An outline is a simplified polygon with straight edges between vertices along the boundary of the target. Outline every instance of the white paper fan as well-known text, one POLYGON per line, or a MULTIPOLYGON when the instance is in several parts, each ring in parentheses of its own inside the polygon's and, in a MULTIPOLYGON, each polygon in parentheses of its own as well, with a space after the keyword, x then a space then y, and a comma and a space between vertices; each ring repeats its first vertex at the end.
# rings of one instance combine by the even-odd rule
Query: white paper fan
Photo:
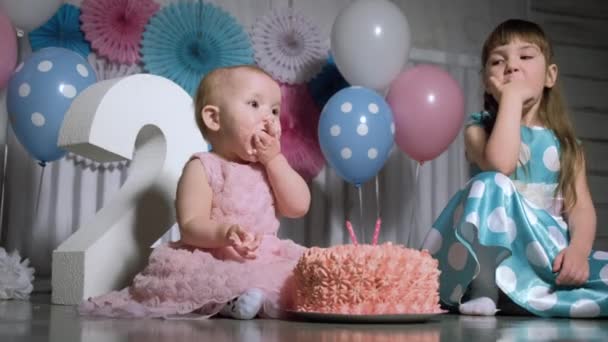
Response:
POLYGON ((322 38, 320 31, 309 19, 301 15, 292 9, 277 9, 271 13, 258 19, 254 25, 251 33, 251 37, 256 63, 276 79, 282 82, 290 84, 305 83, 317 74, 325 63, 328 53, 327 41, 322 38))

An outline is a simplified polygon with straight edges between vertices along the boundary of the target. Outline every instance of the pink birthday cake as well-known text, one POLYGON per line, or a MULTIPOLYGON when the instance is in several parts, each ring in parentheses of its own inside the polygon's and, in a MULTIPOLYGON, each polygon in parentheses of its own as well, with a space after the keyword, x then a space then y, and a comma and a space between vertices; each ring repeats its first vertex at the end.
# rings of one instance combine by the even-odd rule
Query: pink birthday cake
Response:
POLYGON ((380 245, 342 245, 329 248, 310 248, 299 260, 294 272, 295 291, 294 310, 302 312, 345 314, 378 315, 385 314, 430 314, 443 312, 439 305, 439 275, 438 262, 426 251, 419 251, 388 243, 380 245))

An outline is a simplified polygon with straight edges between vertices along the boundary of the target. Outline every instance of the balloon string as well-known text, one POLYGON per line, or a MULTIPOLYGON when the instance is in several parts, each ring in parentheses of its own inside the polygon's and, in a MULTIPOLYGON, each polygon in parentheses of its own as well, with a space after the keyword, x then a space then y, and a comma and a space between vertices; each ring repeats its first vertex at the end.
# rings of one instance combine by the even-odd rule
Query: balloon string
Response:
POLYGON ((362 188, 360 185, 358 188, 359 212, 360 216, 359 214, 360 221, 359 219, 360 230, 360 234, 361 244, 365 244, 366 239, 365 238, 365 230, 363 220, 363 213, 362 192, 362 188))
POLYGON ((410 222, 406 244, 407 247, 411 247, 412 231, 413 233, 414 227, 415 217, 417 213, 418 192, 419 178, 420 163, 416 163, 416 167, 414 185, 413 197, 412 210, 410 218, 410 222))
POLYGON ((40 162, 39 164, 42 168, 40 175, 40 179, 38 184, 38 188, 36 201, 35 210, 35 216, 37 216, 38 212, 39 204, 41 195, 42 185, 46 168, 46 164, 44 162, 40 162))

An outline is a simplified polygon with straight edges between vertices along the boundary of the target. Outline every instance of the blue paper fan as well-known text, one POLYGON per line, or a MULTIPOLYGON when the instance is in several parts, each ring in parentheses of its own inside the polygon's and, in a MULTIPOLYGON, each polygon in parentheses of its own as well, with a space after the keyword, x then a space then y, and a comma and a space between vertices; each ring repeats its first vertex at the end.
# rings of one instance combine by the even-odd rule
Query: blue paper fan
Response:
POLYGON ((338 91, 349 86, 348 82, 343 77, 336 66, 332 56, 330 56, 319 74, 308 82, 308 89, 318 107, 322 109, 329 99, 338 91))
POLYGON ((150 20, 143 35, 142 48, 142 60, 145 68, 148 72, 168 78, 180 85, 189 93, 193 95, 202 77, 209 72, 219 67, 247 64, 253 64, 253 54, 248 35, 232 16, 215 5, 199 2, 181 2, 167 5, 157 12, 150 20))
POLYGON ((78 53, 86 58, 91 50, 90 44, 84 39, 84 34, 80 29, 80 23, 79 18, 81 13, 80 9, 75 6, 68 4, 64 4, 58 10, 47 22, 38 28, 32 31, 28 34, 31 47, 34 52, 47 47, 59 47, 69 49, 78 53))

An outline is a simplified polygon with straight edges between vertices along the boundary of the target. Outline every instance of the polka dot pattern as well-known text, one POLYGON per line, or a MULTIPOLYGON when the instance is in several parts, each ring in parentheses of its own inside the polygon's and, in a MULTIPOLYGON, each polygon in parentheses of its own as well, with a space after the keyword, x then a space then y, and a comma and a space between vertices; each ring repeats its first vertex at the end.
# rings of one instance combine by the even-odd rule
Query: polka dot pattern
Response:
POLYGON ((485 184, 481 181, 474 181, 471 187, 471 189, 469 193, 469 198, 482 198, 484 194, 485 190, 485 184))
POLYGON ((82 56, 71 50, 53 47, 49 47, 34 52, 22 63, 15 70, 7 86, 7 109, 13 131, 21 144, 34 159, 41 162, 47 162, 57 160, 67 153, 57 146, 57 141, 64 117, 72 102, 81 91, 96 82, 96 76, 91 66, 82 56))
POLYGON ((53 66, 53 63, 50 61, 46 60, 41 62, 38 64, 38 70, 41 72, 47 72, 51 70, 53 66))
POLYGON ((549 171, 556 172, 560 170, 560 164, 558 152, 557 148, 554 146, 550 146, 552 147, 547 148, 544 153, 543 156, 543 161, 544 165, 549 171))
MULTIPOLYGON (((589 259, 590 269, 589 282, 580 288, 557 287, 553 284, 555 277, 551 269, 554 256, 568 245, 568 225, 554 208, 546 205, 555 194, 560 168, 558 141, 551 129, 531 129, 524 126, 521 130, 521 144, 516 171, 508 176, 494 172, 484 172, 476 175, 464 189, 452 198, 434 223, 435 249, 441 272, 440 296, 447 303, 458 303, 458 299, 466 290, 461 286, 471 282, 483 262, 496 262, 495 282, 510 297, 528 311, 544 316, 569 317, 579 318, 608 316, 608 251, 591 251, 589 259), (478 254, 476 238, 480 244, 498 248, 497 256, 488 260, 487 254, 478 254), (467 249, 462 243, 471 246, 472 250, 467 249), (441 241, 441 246, 437 247, 437 241, 441 241), (462 225, 458 220, 464 218, 462 225)), ((530 336, 537 337, 536 333, 530 332, 530 336)), ((559 332, 555 330, 554 335, 560 337, 559 332)))
POLYGON ((461 270, 465 267, 468 256, 468 252, 466 248, 462 243, 456 242, 449 248, 448 255, 448 261, 451 267, 455 270, 461 270))
POLYGON ((528 291, 528 295, 527 300, 529 304, 533 309, 541 311, 545 311, 551 309, 557 302, 557 296, 549 287, 543 286, 535 286, 528 291))
POLYGON ((19 88, 18 90, 19 96, 24 98, 30 95, 31 89, 30 85, 27 83, 23 83, 19 88))
POLYGON ((573 303, 571 307, 570 312, 571 317, 580 318, 586 318, 595 317, 599 316, 600 312, 600 307, 595 301, 587 299, 582 299, 573 303))
POLYGON ((506 196, 510 196, 512 195, 514 190, 514 186, 510 179, 504 175, 498 172, 495 176, 495 181, 498 186, 503 190, 503 192, 506 196))
POLYGON ((516 229, 516 225, 513 219, 507 215, 506 211, 504 207, 500 207, 493 210, 490 214, 488 218, 488 229, 493 232, 498 233, 506 233, 509 239, 509 242, 513 242, 516 237, 517 233, 516 229))
POLYGON ((375 91, 360 87, 347 87, 334 94, 323 108, 319 121, 319 143, 324 156, 330 167, 336 170, 338 174, 348 182, 358 186, 375 176, 384 165, 394 144, 394 138, 391 129, 393 122, 391 109, 383 98, 375 91))
POLYGON ((506 266, 499 266, 496 271, 496 278, 497 284, 499 284, 502 290, 507 294, 512 292, 516 290, 517 284, 517 277, 514 271, 510 267, 506 266))
POLYGON ((526 255, 529 261, 534 265, 540 267, 549 267, 549 260, 547 256, 539 242, 533 241, 527 245, 526 250, 526 255))
POLYGON ((32 114, 31 119, 32 122, 34 126, 40 127, 44 125, 46 120, 42 114, 37 112, 36 112, 32 114))

